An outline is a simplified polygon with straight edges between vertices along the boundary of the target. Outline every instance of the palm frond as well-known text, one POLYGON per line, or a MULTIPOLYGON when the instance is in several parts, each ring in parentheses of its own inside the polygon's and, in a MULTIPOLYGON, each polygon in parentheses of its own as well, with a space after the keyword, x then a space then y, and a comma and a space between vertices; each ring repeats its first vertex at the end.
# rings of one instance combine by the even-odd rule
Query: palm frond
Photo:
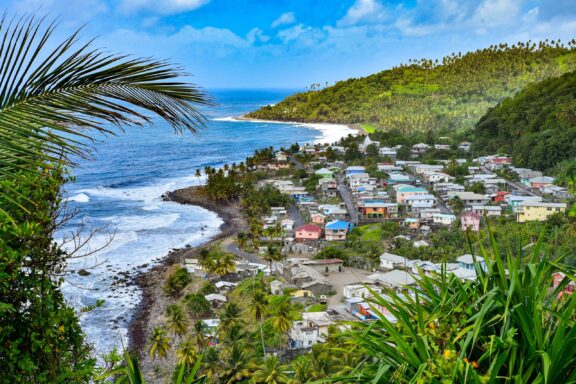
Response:
POLYGON ((27 17, 8 19, 5 15, 0 21, 0 180, 16 177, 18 171, 38 171, 44 163, 53 162, 70 164, 70 155, 86 156, 95 132, 110 134, 130 126, 140 126, 152 123, 152 117, 145 112, 151 112, 168 122, 178 134, 188 130, 194 133, 205 125, 205 119, 197 107, 210 104, 208 97, 194 85, 178 81, 180 77, 188 75, 180 67, 172 65, 165 61, 105 53, 92 47, 92 42, 80 45, 78 31, 53 48, 49 48, 56 26, 55 22, 47 23, 45 18, 27 17))

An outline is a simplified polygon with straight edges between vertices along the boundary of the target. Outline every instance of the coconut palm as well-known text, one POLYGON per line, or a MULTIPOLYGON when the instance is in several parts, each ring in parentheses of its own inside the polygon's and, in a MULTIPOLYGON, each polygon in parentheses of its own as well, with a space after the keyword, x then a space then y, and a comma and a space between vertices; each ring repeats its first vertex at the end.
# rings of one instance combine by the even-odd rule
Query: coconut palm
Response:
POLYGON ((272 267, 272 263, 273 261, 277 262, 282 260, 283 256, 280 249, 275 246, 272 245, 268 246, 267 251, 264 255, 263 258, 264 260, 269 262, 270 272, 271 274, 273 270, 272 267))
POLYGON ((280 362, 277 357, 272 355, 264 360, 264 364, 258 369, 253 373, 250 383, 255 384, 282 384, 287 383, 289 379, 285 371, 284 367, 281 366, 280 362))
POLYGON ((234 256, 231 254, 222 252, 215 260, 213 265, 212 272, 217 275, 222 277, 230 274, 236 272, 236 265, 234 256))
POLYGON ((259 322, 259 329, 263 352, 264 357, 266 357, 266 349, 264 341, 263 330, 263 319, 267 312, 267 302, 265 293, 258 289, 253 289, 249 302, 250 306, 250 310, 251 314, 255 320, 259 322))
POLYGON ((287 332, 292 327, 292 323, 296 318, 290 302, 290 296, 274 296, 270 297, 269 311, 271 315, 269 321, 272 327, 276 332, 283 333, 287 332))
POLYGON ((191 330, 192 334, 191 335, 191 339, 196 346, 198 350, 204 350, 208 344, 208 340, 206 336, 207 329, 207 325, 202 321, 196 321, 193 326, 191 330))
POLYGON ((200 169, 196 169, 195 173, 195 177, 200 178, 202 174, 202 173, 200 169))
POLYGON ((197 358, 198 354, 198 350, 197 346, 195 342, 192 338, 188 338, 181 343, 180 344, 176 352, 178 359, 179 364, 192 365, 197 358))
POLYGON ((224 333, 228 331, 234 323, 240 322, 241 311, 240 307, 236 303, 232 302, 228 302, 222 309, 219 315, 220 323, 218 327, 218 333, 224 333))
POLYGON ((167 334, 166 330, 162 327, 157 327, 153 329, 153 330, 148 339, 151 344, 149 349, 149 353, 153 360, 155 360, 157 356, 162 359, 165 358, 170 348, 170 338, 167 334))
POLYGON ((210 347, 205 350, 204 357, 202 364, 203 372, 209 381, 215 379, 220 369, 220 357, 219 352, 215 347, 210 347))
MULTIPOLYGON (((174 80, 185 73, 180 68, 158 60, 133 58, 125 55, 109 54, 92 48, 91 44, 79 44, 78 31, 58 44, 54 39, 56 23, 46 23, 44 18, 28 17, 17 20, 4 17, 0 21, 0 31, 3 43, 0 48, 0 61, 2 65, 0 85, 0 180, 22 177, 22 172, 37 172, 45 163, 70 164, 69 155, 86 155, 93 132, 112 134, 119 128, 144 125, 152 122, 152 117, 142 111, 150 111, 163 118, 178 132, 186 130, 196 132, 204 123, 204 118, 196 106, 208 103, 206 96, 193 85, 174 80)), ((14 191, 1 190, 2 194, 19 193, 14 191)))
POLYGON ((243 343, 235 343, 222 351, 222 368, 219 374, 222 383, 223 382, 229 384, 240 382, 250 378, 252 375, 254 367, 254 362, 249 350, 243 343))
POLYGON ((168 311, 167 327, 174 332, 174 335, 183 336, 181 335, 185 334, 188 326, 188 321, 185 314, 180 306, 177 306, 168 311))

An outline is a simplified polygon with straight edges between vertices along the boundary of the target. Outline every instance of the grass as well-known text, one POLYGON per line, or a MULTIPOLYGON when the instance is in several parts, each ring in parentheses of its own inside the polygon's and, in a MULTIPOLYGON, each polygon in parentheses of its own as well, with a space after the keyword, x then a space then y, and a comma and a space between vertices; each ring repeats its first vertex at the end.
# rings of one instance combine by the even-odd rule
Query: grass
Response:
POLYGON ((308 312, 322 312, 326 310, 327 306, 324 304, 313 304, 305 311, 308 312))
POLYGON ((373 133, 377 130, 376 126, 375 126, 371 124, 362 124, 361 127, 367 134, 369 134, 373 133))
POLYGON ((370 225, 365 225, 357 228, 362 232, 362 235, 361 240, 364 241, 380 241, 382 237, 382 229, 380 225, 378 224, 368 224, 370 225))

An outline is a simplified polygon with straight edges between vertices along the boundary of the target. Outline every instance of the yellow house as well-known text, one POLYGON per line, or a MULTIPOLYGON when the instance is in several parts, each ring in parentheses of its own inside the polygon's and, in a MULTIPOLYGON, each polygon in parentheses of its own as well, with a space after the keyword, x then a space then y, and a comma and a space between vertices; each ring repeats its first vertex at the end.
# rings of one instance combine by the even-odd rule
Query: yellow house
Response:
POLYGON ((517 214, 517 222, 538 221, 546 221, 548 217, 556 213, 560 212, 564 212, 566 209, 566 204, 560 203, 539 202, 531 201, 523 201, 518 205, 519 211, 517 214))
POLYGON ((298 290, 296 291, 291 293, 291 296, 294 297, 310 297, 314 298, 315 296, 313 292, 308 290, 298 290))

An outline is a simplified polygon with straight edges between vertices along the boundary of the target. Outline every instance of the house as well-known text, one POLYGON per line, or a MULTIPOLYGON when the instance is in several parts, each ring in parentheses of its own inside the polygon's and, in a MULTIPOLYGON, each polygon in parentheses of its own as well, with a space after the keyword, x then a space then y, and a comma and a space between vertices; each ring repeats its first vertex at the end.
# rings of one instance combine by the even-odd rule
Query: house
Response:
POLYGON ((470 230, 475 232, 479 231, 480 227, 481 215, 478 213, 471 211, 465 211, 461 216, 461 229, 465 231, 466 230, 470 229, 470 230))
POLYGON ((395 172, 400 172, 404 169, 403 168, 392 164, 387 164, 379 163, 378 166, 377 165, 379 171, 381 171, 385 172, 389 174, 395 172))
POLYGON ((408 196, 427 195, 428 195, 428 191, 426 189, 418 187, 410 186, 400 187, 396 192, 396 202, 400 204, 405 202, 405 200, 408 196))
POLYGON ((462 202, 464 206, 480 205, 484 205, 488 203, 490 199, 487 195, 483 195, 465 191, 461 192, 462 191, 452 191, 447 193, 447 199, 452 200, 458 197, 462 202))
POLYGON ((361 174, 366 173, 366 170, 364 166, 350 166, 346 168, 346 176, 349 176, 355 174, 361 174))
POLYGON ((368 146, 369 146, 373 144, 377 146, 378 147, 380 143, 376 141, 371 140, 369 136, 370 135, 366 135, 363 141, 359 145, 359 147, 360 151, 365 152, 368 146))
POLYGON ((318 343, 319 335, 319 331, 317 328, 308 326, 308 323, 303 320, 298 320, 293 322, 291 329, 289 331, 289 349, 298 349, 309 348, 318 343))
POLYGON ((405 270, 408 259, 402 256, 397 255, 385 252, 387 253, 380 255, 380 268, 391 270, 393 269, 404 268, 405 270))
POLYGON ((346 240, 347 234, 352 227, 352 224, 346 221, 341 221, 338 220, 327 223, 324 229, 325 233, 325 239, 328 241, 337 241, 346 240))
POLYGON ((427 242, 428 241, 423 240, 413 241, 413 247, 419 248, 422 247, 427 247, 431 245, 427 242))
POLYGON ((491 196, 492 200, 492 202, 497 203, 499 203, 504 202, 507 195, 510 195, 510 192, 504 191, 497 191, 491 196))
POLYGON ((543 172, 534 170, 528 168, 524 168, 510 167, 511 171, 512 171, 517 174, 519 178, 521 183, 527 186, 530 186, 529 181, 530 179, 543 176, 543 172))
POLYGON ((442 209, 438 208, 424 208, 419 211, 419 215, 421 220, 431 220, 435 214, 440 214, 442 209))
POLYGON ((433 222, 434 224, 438 224, 448 226, 452 225, 456 219, 456 216, 452 214, 446 214, 438 213, 433 215, 433 222))
POLYGON ((462 142, 458 145, 458 149, 468 152, 470 149, 472 144, 469 142, 462 142))
POLYGON ((272 280, 274 281, 270 282, 270 290, 272 295, 281 295, 283 290, 282 289, 283 285, 284 285, 281 281, 277 280, 272 280))
POLYGON ((388 178, 386 181, 388 185, 400 184, 407 183, 411 183, 411 179, 409 175, 401 173, 395 172, 394 173, 390 173, 388 178))
POLYGON ((316 269, 301 262, 289 262, 287 263, 280 263, 279 271, 289 283, 295 285, 298 289, 309 291, 316 295, 326 294, 333 289, 328 279, 327 279, 319 272, 316 269))
POLYGON ((420 174, 422 175, 425 173, 441 172, 445 168, 444 165, 440 164, 441 165, 435 164, 425 164, 419 163, 417 164, 413 164, 409 165, 409 168, 413 170, 411 171, 416 174, 420 174))
POLYGON ((524 201, 519 204, 518 209, 517 218, 517 222, 538 221, 546 221, 548 217, 556 213, 563 212, 566 210, 567 205, 563 203, 537 202, 531 201, 524 201))
POLYGON ((458 262, 458 267, 462 269, 469 270, 475 270, 475 265, 478 263, 483 270, 486 270, 486 264, 484 258, 479 256, 473 256, 469 254, 465 254, 465 255, 459 257, 455 260, 458 262))
POLYGON ((213 293, 215 294, 204 295, 205 299, 210 303, 211 307, 215 309, 220 307, 222 305, 228 301, 224 295, 213 293))
POLYGON ((555 185, 551 184, 553 185, 546 186, 539 189, 545 194, 551 195, 559 199, 569 199, 571 196, 570 192, 569 192, 566 188, 555 185))
POLYGON ((509 166, 512 164, 512 159, 508 157, 491 157, 488 161, 486 165, 487 168, 493 171, 499 170, 509 166))
POLYGON ((276 161, 279 162, 287 162, 288 158, 287 154, 285 152, 281 151, 277 151, 274 155, 276 161))
POLYGON ((533 188, 539 189, 545 187, 547 187, 553 184, 555 180, 553 177, 545 176, 541 176, 539 177, 535 177, 529 180, 529 186, 533 188))
POLYGON ((434 147, 434 149, 439 150, 444 150, 449 151, 450 149, 450 145, 448 144, 435 144, 434 147))
POLYGON ((540 196, 534 196, 514 195, 511 194, 504 197, 507 204, 511 207, 513 212, 515 213, 519 213, 520 209, 519 205, 523 202, 527 201, 534 202, 539 202, 543 201, 542 197, 540 196))
POLYGON ((404 197, 404 204, 412 209, 417 208, 415 209, 431 208, 435 207, 436 203, 436 197, 432 195, 428 194, 419 194, 415 195, 411 195, 404 197))
POLYGON ((399 292, 405 289, 406 286, 414 285, 416 281, 412 275, 409 272, 402 270, 395 269, 384 273, 378 272, 368 276, 367 278, 371 281, 380 286, 399 292))
POLYGON ((228 291, 232 289, 237 286, 237 283, 230 282, 226 281, 219 281, 215 283, 215 287, 217 288, 220 293, 228 291))
POLYGON ((373 292, 377 294, 382 293, 382 289, 378 286, 366 284, 350 284, 343 287, 343 295, 345 299, 354 298, 360 298, 364 299, 373 297, 373 292))
POLYGON ((295 239, 298 241, 312 241, 320 239, 322 233, 322 229, 318 226, 313 224, 308 224, 300 227, 296 229, 295 234, 295 239))
POLYGON ((421 222, 419 218, 406 218, 404 221, 404 225, 410 229, 418 230, 421 226, 421 222))
POLYGON ((424 172, 423 174, 423 178, 426 182, 431 183, 446 182, 450 182, 455 179, 454 177, 442 172, 424 172))
POLYGON ((333 177, 333 172, 325 168, 322 168, 315 171, 314 174, 319 176, 323 179, 332 179, 333 177))
POLYGON ((397 216, 398 212, 398 204, 386 202, 381 199, 364 199, 366 200, 358 201, 357 204, 358 214, 362 220, 376 220, 392 218, 397 216))
POLYGON ((396 161, 397 153, 397 149, 395 148, 383 147, 379 149, 380 156, 390 158, 391 161, 396 161))
POLYGON ((286 231, 290 231, 294 229, 294 220, 290 219, 284 219, 282 220, 281 221, 281 225, 282 229, 286 231))
POLYGON ((412 152, 416 154, 420 154, 425 152, 430 149, 430 145, 423 143, 419 143, 412 146, 412 152))
POLYGON ((338 194, 338 189, 336 180, 332 179, 322 179, 319 183, 319 188, 323 196, 329 198, 336 197, 338 194))
POLYGON ((311 217, 311 221, 315 224, 319 225, 320 226, 324 224, 325 222, 326 216, 321 213, 315 212, 317 213, 312 213, 310 217, 311 217))
MULTIPOLYGON (((553 283, 552 285, 554 289, 555 289, 567 278, 565 274, 561 272, 557 272, 552 275, 553 279, 553 283)), ((572 281, 569 281, 565 286, 563 291, 559 293, 559 297, 566 294, 571 295, 574 293, 576 286, 576 282, 572 281)))
POLYGON ((502 208, 500 206, 476 205, 472 205, 468 210, 475 212, 481 215, 491 216, 495 216, 496 217, 501 216, 502 212, 502 208))

